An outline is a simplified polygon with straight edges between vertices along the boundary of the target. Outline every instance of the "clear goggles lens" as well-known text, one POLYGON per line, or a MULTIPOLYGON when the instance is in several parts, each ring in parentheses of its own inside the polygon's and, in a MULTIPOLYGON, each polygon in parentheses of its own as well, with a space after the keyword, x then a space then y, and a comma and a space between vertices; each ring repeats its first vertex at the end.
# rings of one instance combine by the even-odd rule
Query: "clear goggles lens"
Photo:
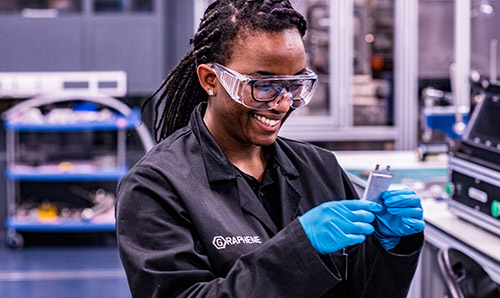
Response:
POLYGON ((243 75, 224 66, 216 63, 209 64, 213 69, 217 77, 228 93, 234 100, 248 108, 259 110, 269 110, 274 108, 279 105, 284 98, 288 98, 291 108, 297 109, 306 105, 310 102, 317 86, 317 75, 309 69, 306 69, 306 73, 302 75, 296 75, 282 76, 278 75, 252 76, 243 75))

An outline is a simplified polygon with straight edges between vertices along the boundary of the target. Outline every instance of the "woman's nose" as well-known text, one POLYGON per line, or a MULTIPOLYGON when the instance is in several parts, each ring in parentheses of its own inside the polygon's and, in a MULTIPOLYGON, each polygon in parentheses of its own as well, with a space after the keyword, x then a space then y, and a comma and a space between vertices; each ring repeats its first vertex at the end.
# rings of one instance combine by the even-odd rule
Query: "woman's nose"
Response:
POLYGON ((273 109, 279 112, 288 112, 292 104, 292 97, 293 95, 284 88, 283 88, 281 92, 275 100, 276 105, 273 109))

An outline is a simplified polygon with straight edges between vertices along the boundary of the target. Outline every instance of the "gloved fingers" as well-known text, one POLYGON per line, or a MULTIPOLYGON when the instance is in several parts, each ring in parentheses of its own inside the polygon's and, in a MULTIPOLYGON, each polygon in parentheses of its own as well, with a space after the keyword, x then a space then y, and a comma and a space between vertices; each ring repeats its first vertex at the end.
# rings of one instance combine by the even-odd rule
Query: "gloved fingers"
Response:
POLYGON ((362 210, 357 210, 359 211, 351 211, 348 213, 344 214, 344 217, 348 220, 352 222, 357 222, 370 223, 374 221, 375 219, 375 214, 371 212, 362 210))
MULTIPOLYGON (((319 243, 319 252, 323 254, 331 253, 345 247, 361 243, 367 238, 364 234, 354 233, 343 231, 347 228, 343 225, 342 229, 333 222, 329 222, 325 224, 328 232, 319 238, 316 237, 314 243, 319 243)), ((349 227, 348 230, 357 229, 354 227, 349 227)), ((372 226, 373 232, 374 230, 372 226)))
POLYGON ((382 205, 373 202, 353 200, 347 201, 337 201, 325 203, 315 207, 299 217, 299 220, 306 234, 315 250, 322 254, 326 254, 334 252, 345 247, 363 242, 366 239, 365 234, 370 234, 374 232, 374 227, 368 223, 374 221, 375 215, 367 209, 379 210, 383 209, 382 205))
POLYGON ((345 235, 347 236, 346 247, 349 246, 355 245, 363 242, 366 240, 366 236, 364 235, 355 234, 351 234, 349 235, 345 235))
POLYGON ((423 209, 421 208, 388 208, 390 207, 386 208, 387 212, 393 215, 404 217, 415 218, 420 219, 418 218, 422 218, 423 214, 423 209))
POLYGON ((384 200, 388 198, 388 197, 400 195, 417 195, 416 192, 411 189, 407 188, 403 188, 401 189, 389 190, 382 193, 382 197, 384 200))
POLYGON ((332 221, 328 222, 328 229, 332 234, 339 233, 346 235, 355 234, 363 234, 367 235, 373 233, 375 229, 372 225, 368 223, 358 222, 352 222, 348 220, 343 220, 340 223, 337 219, 336 221, 332 221))
POLYGON ((401 218, 400 222, 396 225, 392 224, 390 226, 385 223, 381 223, 376 230, 379 236, 384 237, 400 237, 409 235, 423 231, 425 227, 425 222, 423 219, 407 218, 401 218))
POLYGON ((367 211, 376 212, 383 210, 383 206, 375 202, 367 200, 342 200, 344 201, 339 201, 337 202, 342 202, 342 205, 346 207, 348 209, 352 211, 363 210, 367 211))
POLYGON ((340 201, 324 203, 326 208, 322 209, 322 216, 328 220, 332 220, 337 221, 340 219, 344 219, 351 222, 371 222, 375 219, 375 215, 370 211, 365 209, 383 210, 383 206, 377 203, 364 200, 346 200, 344 201, 340 201))
POLYGON ((373 226, 371 224, 358 222, 359 223, 355 223, 352 225, 350 227, 346 232, 350 234, 360 234, 367 235, 372 234, 375 230, 373 226))
POLYGON ((409 218, 403 218, 402 220, 405 225, 409 229, 414 232, 420 232, 424 230, 425 228, 425 222, 423 219, 409 218))
POLYGON ((388 207, 420 207, 421 205, 421 198, 415 195, 396 195, 398 196, 393 196, 387 197, 384 201, 384 205, 388 207))

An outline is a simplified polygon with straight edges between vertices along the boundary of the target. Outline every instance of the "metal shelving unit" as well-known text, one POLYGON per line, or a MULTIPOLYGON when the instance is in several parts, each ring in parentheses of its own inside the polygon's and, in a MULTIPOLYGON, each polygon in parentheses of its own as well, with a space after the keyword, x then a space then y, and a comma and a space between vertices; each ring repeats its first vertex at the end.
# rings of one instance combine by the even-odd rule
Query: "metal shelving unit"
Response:
MULTIPOLYGON (((116 99, 102 94, 89 94, 62 93, 40 96, 24 101, 13 107, 3 114, 6 133, 6 157, 7 218, 6 222, 7 232, 7 244, 12 247, 19 247, 23 245, 23 238, 20 232, 101 232, 114 230, 114 196, 101 189, 100 200, 96 200, 99 191, 95 191, 93 203, 77 212, 73 210, 70 215, 66 207, 66 215, 55 205, 43 198, 44 193, 40 194, 38 206, 31 209, 27 215, 25 209, 20 207, 27 199, 23 193, 23 183, 50 184, 66 183, 72 187, 81 183, 94 183, 117 182, 128 170, 126 156, 127 144, 126 137, 127 131, 135 129, 141 139, 145 151, 149 150, 154 143, 146 127, 141 123, 139 110, 130 108, 116 99), (98 163, 92 160, 70 160, 66 156, 59 160, 34 165, 23 162, 23 142, 22 134, 31 134, 40 135, 53 133, 60 134, 106 132, 116 132, 116 146, 114 156, 107 156, 108 162, 98 163), (76 117, 65 122, 49 121, 48 113, 40 117, 30 117, 28 113, 36 109, 56 106, 62 103, 90 103, 107 111, 105 118, 94 118, 93 111, 83 111, 92 116, 87 121, 76 117), (46 203, 53 209, 49 216, 43 216, 39 207, 46 203), (32 210, 39 211, 35 217, 32 210)), ((68 194, 58 193, 63 202, 68 194)), ((83 152, 85 156, 93 156, 94 152, 83 152)), ((48 186, 47 193, 53 193, 52 189, 48 186)), ((70 110, 65 112, 79 114, 70 110)))

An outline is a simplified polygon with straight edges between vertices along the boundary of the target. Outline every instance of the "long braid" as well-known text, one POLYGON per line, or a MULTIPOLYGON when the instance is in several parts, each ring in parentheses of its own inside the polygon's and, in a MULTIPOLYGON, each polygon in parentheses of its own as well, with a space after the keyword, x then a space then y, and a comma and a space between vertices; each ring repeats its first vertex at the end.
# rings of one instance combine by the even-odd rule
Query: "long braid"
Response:
POLYGON ((198 99, 202 100, 208 96, 197 82, 196 67, 195 58, 191 50, 181 61, 178 66, 174 69, 156 92, 144 102, 143 109, 158 95, 160 96, 155 105, 155 113, 154 124, 155 138, 157 142, 171 134, 176 130, 186 125, 190 113, 184 113, 182 109, 187 109, 192 110, 198 103, 193 100, 198 99), (189 97, 192 100, 182 100, 189 97))
POLYGON ((238 34, 243 30, 247 32, 259 31, 270 32, 277 32, 292 28, 297 28, 301 35, 304 36, 307 26, 306 22, 301 14, 294 10, 290 2, 286 0, 216 0, 208 6, 201 21, 197 33, 189 40, 193 47, 169 75, 157 91, 144 102, 142 110, 158 96, 154 109, 154 128, 156 142, 164 139, 178 129, 187 125, 191 112, 200 102, 208 100, 208 96, 199 83, 197 75, 197 66, 204 63, 215 62, 225 64, 232 53, 232 46, 238 34))

